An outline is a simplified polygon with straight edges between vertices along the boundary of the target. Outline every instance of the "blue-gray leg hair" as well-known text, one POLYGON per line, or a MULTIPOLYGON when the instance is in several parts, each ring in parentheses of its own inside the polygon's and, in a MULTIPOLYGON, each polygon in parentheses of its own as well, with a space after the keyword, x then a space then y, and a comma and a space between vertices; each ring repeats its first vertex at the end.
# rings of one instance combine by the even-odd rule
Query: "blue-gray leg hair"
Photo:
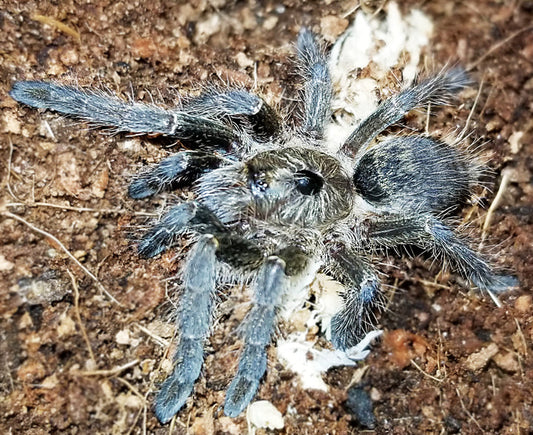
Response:
POLYGON ((190 185, 205 173, 218 167, 223 159, 213 154, 200 151, 182 151, 163 160, 149 170, 139 175, 130 185, 128 191, 130 197, 136 199, 142 199, 153 195, 163 190, 173 190, 177 188, 190 185))
POLYGON ((414 86, 408 88, 383 102, 374 112, 361 122, 348 138, 342 148, 343 152, 351 156, 355 156, 359 150, 364 150, 373 139, 388 127, 403 118, 407 113, 416 108, 429 104, 439 105, 446 104, 453 95, 459 92, 469 84, 469 80, 465 70, 458 68, 442 71, 433 77, 423 80, 414 86))
POLYGON ((192 201, 171 207, 159 222, 150 230, 144 235, 138 246, 138 251, 139 255, 145 258, 151 258, 167 250, 172 244, 176 236, 182 234, 188 230, 192 230, 202 234, 221 234, 226 232, 227 230, 214 214, 204 206, 192 201))
POLYGON ((184 232, 189 228, 191 219, 195 216, 198 207, 196 203, 192 202, 187 202, 170 208, 163 218, 151 229, 143 236, 137 247, 139 255, 144 258, 151 258, 167 250, 174 241, 176 236, 184 232))
POLYGON ((368 235, 372 241, 383 246, 394 247, 398 245, 415 245, 432 252, 434 256, 441 256, 450 266, 452 270, 458 273, 464 278, 470 281, 481 290, 487 290, 495 292, 502 292, 511 287, 518 285, 518 280, 513 276, 496 274, 488 263, 478 255, 446 225, 431 215, 412 218, 405 216, 392 216, 385 221, 376 222, 371 225, 368 235))
POLYGON ((155 400, 155 412, 160 422, 165 424, 178 412, 192 392, 194 384, 200 374, 203 362, 204 342, 208 335, 211 327, 214 301, 216 278, 216 255, 217 243, 215 238, 209 235, 203 235, 193 249, 184 268, 183 291, 180 298, 178 315, 176 325, 179 332, 179 341, 174 357, 174 368, 162 385, 155 400))
POLYGON ((101 91, 85 91, 72 86, 58 85, 50 82, 28 81, 15 82, 9 94, 14 99, 19 102, 35 108, 44 108, 87 121, 97 126, 112 128, 116 132, 127 132, 161 134, 208 144, 218 143, 222 148, 238 140, 230 128, 213 119, 197 115, 192 115, 176 109, 168 110, 152 105, 133 102, 125 102, 115 96, 109 95, 101 91))
POLYGON ((308 28, 303 28, 300 32, 298 37, 297 44, 298 55, 305 81, 304 90, 304 119, 302 127, 303 131, 315 138, 321 139, 324 132, 324 127, 331 115, 332 84, 326 57, 312 32, 308 28))
POLYGON ((202 115, 215 116, 228 116, 232 121, 243 119, 246 125, 251 129, 254 134, 254 138, 261 140, 267 140, 279 134, 281 130, 281 126, 279 118, 274 109, 270 106, 261 98, 244 90, 233 90, 225 92, 208 92, 192 99, 185 104, 184 110, 202 115))
POLYGON ((335 348, 343 350, 347 349, 358 344, 371 327, 375 308, 381 303, 380 282, 372 266, 365 260, 347 248, 341 247, 332 252, 329 264, 332 275, 346 287, 343 296, 343 305, 340 311, 334 315, 331 321, 331 341, 335 348))
POLYGON ((283 295, 287 288, 288 279, 285 273, 285 262, 276 256, 268 258, 260 270, 255 283, 255 296, 252 308, 245 319, 244 334, 244 347, 240 357, 237 374, 227 390, 224 408, 225 415, 232 417, 239 415, 254 397, 258 388, 260 380, 266 371, 267 363, 266 347, 269 345, 276 321, 277 311, 283 295))

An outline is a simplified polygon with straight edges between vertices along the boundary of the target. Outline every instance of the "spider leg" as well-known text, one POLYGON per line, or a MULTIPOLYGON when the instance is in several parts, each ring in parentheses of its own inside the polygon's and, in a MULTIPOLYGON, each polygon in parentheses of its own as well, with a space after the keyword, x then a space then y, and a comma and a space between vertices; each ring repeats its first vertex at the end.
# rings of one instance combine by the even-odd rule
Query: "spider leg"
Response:
POLYGON ((224 411, 227 416, 234 417, 240 414, 253 398, 259 385, 260 380, 266 371, 267 363, 266 347, 270 344, 271 338, 276 322, 277 313, 283 296, 289 288, 291 278, 302 274, 307 268, 309 264, 309 256, 297 246, 289 246, 280 250, 274 255, 269 257, 261 267, 255 282, 253 305, 245 320, 244 327, 244 346, 241 354, 237 373, 227 390, 224 411))
POLYGON ((370 264, 354 252, 343 247, 332 252, 330 266, 332 275, 345 285, 346 290, 343 296, 344 303, 340 311, 334 315, 331 321, 331 340, 334 347, 343 350, 355 346, 364 336, 371 321, 374 308, 379 304, 380 282, 374 270, 370 264))
POLYGON ((332 84, 330 75, 327 64, 327 59, 311 31, 303 27, 299 34, 297 42, 297 49, 302 71, 306 81, 304 87, 304 117, 302 129, 306 133, 316 139, 321 139, 323 135, 325 125, 331 115, 332 84))
POLYGON ((349 137, 341 149, 346 155, 355 156, 359 150, 364 150, 369 143, 379 134, 388 127, 398 121, 413 109, 430 103, 435 104, 445 104, 448 99, 468 85, 468 78, 464 70, 456 68, 442 71, 438 74, 402 91, 394 96, 384 101, 374 112, 361 122, 349 137))
POLYGON ((441 255, 450 265, 452 269, 481 289, 496 292, 502 292, 519 284, 515 276, 496 274, 488 263, 477 254, 446 225, 431 215, 413 218, 397 215, 391 216, 385 220, 372 223, 367 236, 374 242, 387 247, 393 247, 399 245, 413 245, 432 250, 437 255, 441 255))
POLYGON ((269 345, 275 324, 277 311, 281 298, 287 287, 288 279, 285 273, 285 262, 275 255, 268 258, 262 267, 255 283, 255 297, 254 304, 246 319, 244 334, 244 347, 240 357, 237 374, 231 383, 227 391, 225 400, 224 411, 227 416, 234 417, 240 414, 253 398, 259 385, 260 380, 266 371, 267 363, 266 347, 269 345))
POLYGON ((183 233, 188 230, 195 230, 200 233, 206 234, 223 233, 226 229, 209 209, 195 202, 187 202, 171 207, 168 211, 158 223, 150 230, 146 233, 138 245, 138 251, 139 255, 145 258, 151 258, 167 250, 174 240, 176 236, 183 233))
POLYGON ((176 325, 180 335, 174 358, 174 366, 172 372, 163 383, 155 401, 155 412, 160 422, 165 424, 178 412, 192 392, 194 384, 200 374, 203 362, 203 344, 209 333, 211 325, 216 278, 216 255, 217 243, 215 238, 209 235, 203 235, 193 249, 185 266, 183 282, 183 292, 180 298, 180 305, 176 325))
POLYGON ((236 234, 232 234, 220 221, 215 214, 203 205, 191 201, 171 207, 165 215, 143 238, 138 245, 138 254, 145 258, 151 258, 165 251, 170 247, 176 236, 189 230, 202 234, 207 234, 216 237, 218 246, 216 254, 218 260, 227 263, 233 267, 248 270, 253 270, 260 266, 264 259, 263 251, 254 243, 236 234))
POLYGON ((98 126, 111 127, 117 132, 127 132, 168 135, 186 140, 191 140, 200 145, 204 144, 213 145, 221 148, 230 147, 239 140, 236 133, 222 123, 206 116, 192 115, 176 109, 168 110, 152 105, 133 102, 126 102, 100 91, 84 91, 71 86, 59 85, 47 82, 31 81, 19 81, 14 84, 9 94, 14 100, 32 107, 47 109, 85 120, 98 126))
POLYGON ((149 170, 139 175, 130 185, 128 191, 130 197, 136 199, 142 199, 153 195, 163 190, 172 190, 180 187, 189 185, 206 172, 216 168, 220 165, 222 159, 215 155, 200 151, 182 151, 165 159, 149 170))
POLYGON ((255 138, 262 140, 268 140, 276 136, 280 133, 281 127, 280 121, 278 116, 274 109, 261 98, 244 90, 232 90, 227 92, 209 92, 202 95, 191 100, 186 104, 185 109, 194 113, 207 114, 214 117, 213 112, 220 115, 227 116, 231 119, 237 119, 244 118, 250 126, 255 138))

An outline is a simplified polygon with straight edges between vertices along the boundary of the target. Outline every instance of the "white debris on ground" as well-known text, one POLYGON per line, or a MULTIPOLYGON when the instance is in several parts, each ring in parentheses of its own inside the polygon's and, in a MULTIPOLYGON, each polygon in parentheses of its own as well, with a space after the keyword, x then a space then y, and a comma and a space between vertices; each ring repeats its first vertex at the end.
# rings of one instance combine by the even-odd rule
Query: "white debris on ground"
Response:
MULTIPOLYGON (((430 19, 418 10, 413 10, 403 17, 397 4, 391 1, 385 8, 385 15, 370 15, 359 10, 352 25, 341 35, 332 47, 329 65, 334 88, 333 108, 334 121, 326 133, 332 152, 337 151, 356 125, 376 109, 380 101, 412 83, 416 76, 422 55, 430 40, 433 30, 433 25, 430 19)), ((308 389, 329 390, 321 376, 329 369, 336 366, 353 366, 369 354, 368 345, 383 332, 379 330, 371 331, 358 345, 346 351, 314 349, 315 340, 309 340, 310 331, 319 327, 327 339, 331 338, 330 325, 331 319, 341 306, 343 286, 325 275, 317 273, 317 277, 308 291, 302 292, 289 304, 291 309, 283 310, 282 317, 291 321, 296 331, 285 338, 277 340, 277 355, 280 362, 288 369, 298 374, 302 387, 308 389), (302 305, 309 293, 315 296, 314 305, 287 316, 302 305)))
POLYGON ((271 429, 269 430, 282 429, 284 426, 284 419, 280 411, 270 402, 266 400, 260 400, 254 402, 248 406, 246 415, 248 424, 248 433, 251 435, 255 434, 256 429, 271 429))
POLYGON ((370 15, 359 10, 352 25, 337 39, 331 50, 329 66, 334 88, 334 97, 332 104, 335 122, 329 126, 326 136, 332 152, 338 150, 357 124, 375 110, 383 98, 412 83, 416 76, 423 51, 428 45, 433 32, 433 25, 430 19, 417 9, 413 10, 403 17, 397 4, 391 1, 386 7, 386 15, 384 20, 380 15, 370 15), (396 83, 391 83, 391 74, 393 70, 396 83))
POLYGON ((370 331, 359 344, 345 351, 337 350, 322 350, 314 349, 314 342, 306 341, 306 333, 295 333, 290 335, 287 340, 278 340, 277 347, 277 354, 278 358, 286 368, 298 374, 301 384, 304 389, 312 389, 328 391, 328 385, 322 380, 322 375, 328 370, 333 367, 344 366, 355 366, 356 362, 366 358, 370 351, 367 349, 371 342, 382 334, 381 330, 370 331))

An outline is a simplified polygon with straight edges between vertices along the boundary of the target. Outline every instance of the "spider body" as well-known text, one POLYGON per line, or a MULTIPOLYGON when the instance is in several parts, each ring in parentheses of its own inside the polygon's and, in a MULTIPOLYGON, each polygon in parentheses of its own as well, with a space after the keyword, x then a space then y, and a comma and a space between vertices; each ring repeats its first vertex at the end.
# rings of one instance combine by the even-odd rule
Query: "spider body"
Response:
POLYGON ((303 28, 298 39, 298 53, 305 82, 303 90, 303 118, 299 126, 286 126, 262 99, 246 91, 208 92, 174 109, 129 102, 95 91, 83 91, 72 87, 42 82, 16 82, 10 94, 14 99, 29 106, 50 109, 120 131, 166 134, 196 146, 191 150, 178 152, 137 177, 128 189, 132 199, 146 198, 161 191, 190 186, 196 200, 175 205, 149 230, 137 246, 141 257, 152 258, 172 247, 177 237, 186 234, 197 240, 184 266, 176 325, 180 333, 172 372, 162 385, 154 406, 159 420, 166 423, 182 408, 202 370, 204 345, 211 328, 217 286, 227 282, 228 268, 234 280, 251 282, 255 296, 243 327, 243 347, 236 375, 228 388, 224 409, 228 416, 238 416, 253 398, 267 367, 266 348, 270 344, 278 311, 290 289, 305 284, 305 277, 320 265, 345 286, 343 305, 331 321, 332 341, 335 348, 346 349, 358 343, 370 326, 379 298, 379 280, 369 258, 382 250, 411 244, 444 259, 452 269, 481 289, 499 292, 517 283, 513 277, 499 275, 447 224, 447 217, 468 198, 481 170, 475 158, 448 144, 422 135, 398 136, 375 143, 374 138, 412 109, 430 103, 444 103, 468 83, 462 69, 447 70, 419 82, 382 103, 374 113, 356 127, 338 152, 329 152, 323 132, 330 118, 332 87, 324 53, 311 32, 303 28))

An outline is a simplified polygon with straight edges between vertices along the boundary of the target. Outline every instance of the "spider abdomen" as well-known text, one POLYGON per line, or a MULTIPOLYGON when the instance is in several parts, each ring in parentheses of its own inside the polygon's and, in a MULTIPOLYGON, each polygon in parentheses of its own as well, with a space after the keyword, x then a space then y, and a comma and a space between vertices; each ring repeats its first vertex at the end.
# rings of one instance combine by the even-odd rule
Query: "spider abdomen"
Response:
POLYGON ((379 208, 398 211, 409 210, 420 212, 441 213, 455 208, 469 197, 471 188, 477 177, 477 166, 473 163, 468 162, 459 150, 442 142, 421 136, 406 136, 391 139, 381 143, 370 149, 362 156, 355 169, 353 178, 356 190, 366 201, 379 208))

